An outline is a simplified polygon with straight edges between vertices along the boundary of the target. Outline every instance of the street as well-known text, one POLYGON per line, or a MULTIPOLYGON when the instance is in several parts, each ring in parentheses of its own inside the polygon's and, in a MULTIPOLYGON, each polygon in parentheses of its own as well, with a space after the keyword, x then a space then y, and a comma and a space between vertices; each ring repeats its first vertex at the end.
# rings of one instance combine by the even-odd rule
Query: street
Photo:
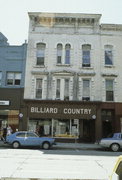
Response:
POLYGON ((107 180, 111 172, 115 162, 116 158, 121 154, 122 154, 121 152, 115 152, 105 151, 100 149, 90 150, 84 150, 76 148, 71 149, 58 147, 54 146, 51 150, 44 150, 35 148, 29 149, 25 148, 17 149, 13 149, 9 147, 1 147, 0 150, 0 178, 4 177, 19 178, 39 178, 44 179, 49 178, 54 179, 58 178, 59 179, 88 179, 107 180))

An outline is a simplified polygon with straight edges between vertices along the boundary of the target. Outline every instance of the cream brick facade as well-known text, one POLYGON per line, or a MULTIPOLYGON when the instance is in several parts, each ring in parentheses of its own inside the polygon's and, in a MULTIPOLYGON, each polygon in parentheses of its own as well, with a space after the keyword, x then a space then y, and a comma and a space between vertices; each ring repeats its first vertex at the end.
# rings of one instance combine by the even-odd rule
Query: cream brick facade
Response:
MULTIPOLYGON (((122 36, 122 25, 110 24, 100 24, 101 14, 86 14, 44 13, 29 13, 30 24, 29 27, 29 33, 27 55, 25 85, 24 99, 36 99, 36 79, 41 77, 42 81, 42 99, 47 100, 56 100, 56 79, 62 79, 69 78, 69 100, 81 101, 83 96, 83 79, 87 79, 90 80, 90 101, 97 101, 106 102, 106 91, 105 82, 107 78, 113 80, 114 102, 122 102, 122 36), (44 65, 37 65, 36 48, 37 43, 46 43, 44 65), (87 44, 91 45, 90 56, 90 67, 82 67, 82 45, 87 44), (113 65, 105 65, 105 58, 104 54, 105 50, 105 45, 112 46, 113 61, 113 65), (64 64, 65 56, 65 45, 69 43, 71 47, 70 52, 70 64, 64 64), (62 52, 62 64, 57 64, 57 44, 61 43, 63 47, 62 52)), ((61 85, 61 90, 60 99, 64 100, 63 92, 64 90, 64 84, 62 80, 61 85)))

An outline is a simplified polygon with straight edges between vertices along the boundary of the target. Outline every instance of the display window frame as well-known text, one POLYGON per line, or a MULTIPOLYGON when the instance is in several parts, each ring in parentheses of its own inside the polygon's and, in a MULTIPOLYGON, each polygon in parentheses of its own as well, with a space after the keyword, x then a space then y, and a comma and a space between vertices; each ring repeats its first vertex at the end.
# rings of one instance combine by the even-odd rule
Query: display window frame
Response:
POLYGON ((28 129, 29 131, 33 131, 37 133, 40 136, 45 136, 57 138, 71 138, 75 139, 77 138, 78 140, 79 134, 79 119, 36 119, 30 118, 32 119, 29 119, 28 125, 28 129))

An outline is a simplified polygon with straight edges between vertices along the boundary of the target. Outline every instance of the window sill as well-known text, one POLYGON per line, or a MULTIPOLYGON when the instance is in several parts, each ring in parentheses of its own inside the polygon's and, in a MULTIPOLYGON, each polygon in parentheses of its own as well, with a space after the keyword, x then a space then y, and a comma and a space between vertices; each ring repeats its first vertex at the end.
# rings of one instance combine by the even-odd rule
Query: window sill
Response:
POLYGON ((56 64, 56 66, 62 66, 65 67, 63 66, 68 67, 72 65, 70 64, 56 64))
POLYGON ((113 100, 109 101, 111 100, 108 101, 108 100, 105 101, 111 103, 116 101, 113 100))
POLYGON ((115 68, 115 66, 113 65, 104 65, 105 68, 115 68))
POLYGON ((88 69, 86 70, 90 69, 90 70, 95 68, 91 67, 81 67, 81 69, 88 69))
MULTIPOLYGON (((20 88, 22 86, 20 85, 7 85, 4 87, 11 88, 20 88)), ((0 87, 1 87, 1 86, 0 85, 0 87)))
POLYGON ((35 66, 33 67, 35 68, 45 68, 45 65, 37 65, 35 66))

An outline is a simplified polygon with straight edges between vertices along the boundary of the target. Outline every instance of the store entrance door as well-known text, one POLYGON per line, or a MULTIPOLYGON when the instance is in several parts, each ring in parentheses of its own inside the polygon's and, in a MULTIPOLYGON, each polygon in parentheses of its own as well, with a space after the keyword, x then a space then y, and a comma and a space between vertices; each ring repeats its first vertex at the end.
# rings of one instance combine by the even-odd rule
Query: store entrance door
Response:
POLYGON ((94 142, 95 140, 95 120, 89 119, 91 120, 83 120, 83 141, 86 142, 94 142))
POLYGON ((103 121, 102 128, 103 126, 103 137, 107 137, 108 135, 112 134, 112 122, 110 121, 103 121))

